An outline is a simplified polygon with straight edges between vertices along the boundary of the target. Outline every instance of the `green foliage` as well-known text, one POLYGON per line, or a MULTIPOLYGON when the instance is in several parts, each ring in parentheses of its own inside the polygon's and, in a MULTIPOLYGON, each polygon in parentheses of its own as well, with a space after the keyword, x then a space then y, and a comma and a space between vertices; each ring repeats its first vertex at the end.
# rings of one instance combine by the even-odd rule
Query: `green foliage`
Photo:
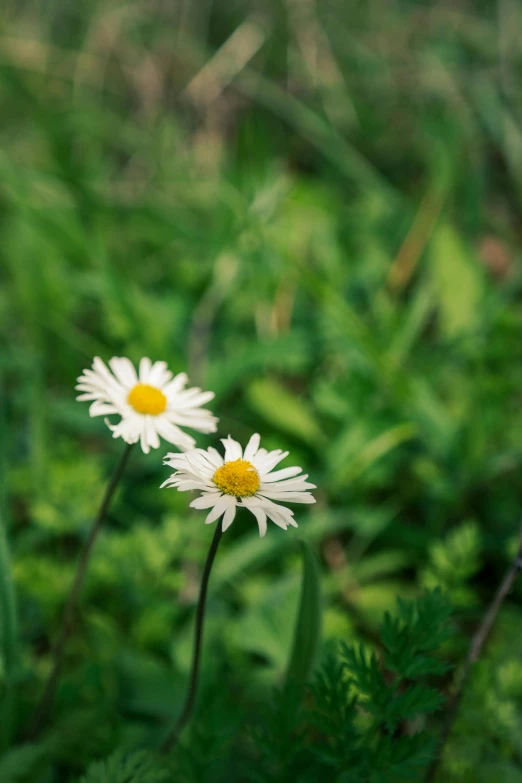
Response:
POLYGON ((387 668, 395 674, 399 683, 421 676, 443 674, 447 669, 447 665, 430 655, 431 651, 439 650, 448 637, 448 621, 451 611, 451 606, 448 600, 444 600, 439 590, 424 594, 415 604, 398 599, 398 616, 394 618, 386 612, 381 631, 382 640, 385 650, 384 656, 387 668))
POLYGON ((93 763, 85 775, 77 783, 167 783, 171 780, 166 769, 157 758, 151 757, 144 752, 138 752, 127 754, 117 750, 110 758, 104 761, 93 763))
POLYGON ((258 413, 277 429, 289 433, 299 439, 312 444, 321 445, 323 438, 320 427, 309 405, 291 393, 275 381, 267 379, 259 379, 251 384, 247 392, 250 403, 254 411, 258 413))
POLYGON ((369 782, 418 780, 432 758, 436 743, 433 736, 420 728, 425 717, 442 706, 445 698, 428 683, 445 672, 447 667, 439 658, 441 647, 449 635, 450 604, 440 591, 426 592, 415 602, 399 601, 396 616, 386 614, 380 629, 382 649, 378 652, 341 643, 340 653, 330 654, 317 674, 305 707, 296 690, 283 690, 276 694, 254 735, 256 748, 262 758, 251 780, 309 780, 362 781, 369 782))
POLYGON ((483 296, 481 275, 478 266, 469 255, 455 231, 449 225, 442 225, 436 231, 431 244, 431 262, 435 295, 439 303, 440 313, 441 329, 449 338, 457 336, 462 332, 471 331, 475 326, 483 296))
MULTIPOLYGON (((391 767, 424 759, 426 734, 436 737, 443 713, 428 711, 406 723, 421 734, 392 737, 365 703, 380 685, 388 722, 402 732, 401 716, 437 703, 428 689, 451 690, 451 675, 421 674, 432 665, 432 650, 418 648, 410 661, 404 640, 412 619, 393 613, 379 645, 379 622, 397 598, 440 586, 457 609, 454 636, 436 660, 457 665, 504 571, 522 505, 522 362, 522 320, 520 259, 522 70, 515 33, 522 27, 522 7, 516 2, 439 3, 277 0, 133 2, 5 0, 0 28, 0 538, 0 754, 12 771, 29 715, 41 694, 78 556, 120 446, 74 397, 75 379, 95 355, 161 358, 215 394, 221 432, 244 440, 258 430, 266 447, 287 449, 317 485, 317 506, 295 508, 299 531, 271 529, 261 542, 249 516, 239 514, 220 548, 211 580, 198 718, 175 760, 180 781, 248 780, 257 754, 233 744, 273 687, 284 685, 299 607, 301 564, 294 545, 299 535, 317 552, 322 601, 321 656, 340 636, 356 652, 360 683, 345 689, 348 662, 336 654, 326 680, 343 668, 337 697, 329 685, 325 698, 346 705, 331 712, 332 729, 320 751, 356 766, 341 738, 371 724, 391 767), (394 691, 398 668, 420 673, 394 691)), ((109 757, 115 748, 152 748, 179 710, 189 670, 194 608, 209 532, 185 495, 160 489, 166 445, 147 457, 136 453, 95 548, 54 708, 34 773, 29 757, 19 766, 30 783, 72 783, 93 760, 109 757)), ((449 783, 520 779, 520 694, 504 690, 487 665, 474 673, 442 778, 449 783)), ((493 643, 516 669, 516 640, 522 617, 519 584, 507 600, 493 643)), ((309 752, 301 779, 323 773, 326 762, 309 752)), ((291 723, 292 702, 273 709, 266 721, 291 723)), ((307 632, 307 671, 317 627, 314 609, 307 632)), ((275 766, 290 752, 284 735, 275 766)))
POLYGON ((42 765, 45 761, 48 754, 48 749, 43 745, 36 745, 28 744, 14 748, 5 753, 0 760, 0 780, 4 783, 28 783, 35 780, 35 775, 42 771, 42 765))
POLYGON ((271 701, 261 707, 255 723, 249 728, 254 758, 248 759, 245 765, 244 776, 256 783, 262 783, 269 780, 283 781, 300 774, 303 769, 303 757, 306 753, 307 734, 303 707, 301 701, 302 697, 301 690, 291 683, 285 687, 274 692, 271 701))
POLYGON ((465 607, 471 605, 477 601, 472 589, 469 585, 470 580, 475 576, 482 564, 482 543, 477 525, 471 522, 467 522, 456 528, 443 539, 436 541, 431 545, 429 553, 429 563, 423 575, 423 581, 427 587, 432 588, 438 585, 450 596, 453 605, 465 607))
POLYGON ((499 626, 485 657, 475 665, 473 676, 465 693, 461 709, 445 753, 437 782, 449 779, 458 783, 485 783, 492 780, 512 782, 520 778, 520 766, 522 762, 522 747, 520 739, 522 730, 521 714, 522 708, 522 640, 519 633, 518 613, 506 610, 501 618, 499 626))

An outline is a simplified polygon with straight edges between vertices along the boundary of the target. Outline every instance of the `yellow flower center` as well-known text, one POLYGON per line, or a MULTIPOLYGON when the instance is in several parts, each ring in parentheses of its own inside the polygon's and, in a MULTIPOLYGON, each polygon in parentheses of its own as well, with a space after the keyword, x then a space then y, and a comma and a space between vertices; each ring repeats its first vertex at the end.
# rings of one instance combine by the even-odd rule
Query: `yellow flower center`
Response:
POLYGON ((254 495, 260 487, 259 475, 253 465, 248 461, 242 459, 238 459, 233 461, 227 462, 216 470, 212 479, 215 485, 224 493, 229 495, 233 495, 239 498, 254 495))
POLYGON ((167 404, 167 399, 161 390, 151 385, 138 383, 128 394, 128 403, 139 413, 144 414, 157 415, 162 413, 166 410, 167 404))

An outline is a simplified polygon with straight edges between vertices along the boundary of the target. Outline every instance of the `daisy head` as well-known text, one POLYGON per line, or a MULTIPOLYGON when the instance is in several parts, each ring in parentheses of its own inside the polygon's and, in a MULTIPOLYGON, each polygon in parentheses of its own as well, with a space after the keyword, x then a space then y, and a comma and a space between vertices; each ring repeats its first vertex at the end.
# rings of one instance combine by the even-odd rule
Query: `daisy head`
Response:
POLYGON ((241 445, 230 437, 222 440, 225 451, 223 456, 214 448, 192 450, 183 454, 168 454, 164 462, 176 470, 161 486, 176 487, 179 491, 198 490, 201 494, 190 505, 198 509, 210 509, 205 522, 210 524, 223 516, 222 529, 226 530, 234 520, 237 508, 246 508, 256 517, 261 537, 265 535, 267 528, 267 518, 286 531, 288 525, 297 527, 292 510, 281 503, 314 503, 315 499, 308 490, 314 489, 316 485, 307 482, 308 474, 301 474, 301 467, 288 467, 274 472, 274 468, 289 454, 280 450, 268 451, 260 447, 260 436, 254 433, 243 452, 241 445))
POLYGON ((180 428, 184 426, 203 433, 216 432, 217 419, 207 410, 200 407, 214 398, 214 392, 203 392, 198 388, 185 388, 188 378, 183 372, 174 377, 164 361, 153 362, 147 357, 141 359, 138 374, 129 359, 121 357, 110 358, 108 366, 98 357, 94 358, 92 369, 86 369, 78 379, 76 390, 82 392, 76 399, 92 402, 89 411, 91 416, 118 414, 122 418, 115 425, 105 420, 115 438, 121 437, 128 443, 135 443, 139 440, 144 453, 160 446, 160 437, 181 449, 194 449, 195 440, 180 428))

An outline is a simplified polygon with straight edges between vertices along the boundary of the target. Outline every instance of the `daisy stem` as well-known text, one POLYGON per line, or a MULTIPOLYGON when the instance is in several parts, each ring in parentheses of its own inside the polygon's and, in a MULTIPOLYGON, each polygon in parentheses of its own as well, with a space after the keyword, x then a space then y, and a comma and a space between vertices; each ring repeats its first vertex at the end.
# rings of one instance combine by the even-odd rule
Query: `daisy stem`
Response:
POLYGON ((219 519, 217 524, 204 567, 197 605, 193 655, 189 685, 184 705, 180 717, 162 745, 162 751, 166 753, 172 750, 176 745, 180 734, 190 718, 195 704, 198 684, 201 647, 203 636, 203 627, 204 623, 206 598, 209 578, 214 560, 222 535, 222 523, 219 519))
POLYGON ((133 444, 127 444, 123 451, 107 486, 97 515, 92 525, 82 551, 72 586, 64 610, 60 634, 53 651, 53 665, 41 699, 32 716, 26 735, 27 739, 33 739, 39 732, 46 722, 53 703, 55 694, 62 670, 66 648, 73 629, 76 613, 81 591, 93 548, 115 491, 120 481, 130 454, 133 444))

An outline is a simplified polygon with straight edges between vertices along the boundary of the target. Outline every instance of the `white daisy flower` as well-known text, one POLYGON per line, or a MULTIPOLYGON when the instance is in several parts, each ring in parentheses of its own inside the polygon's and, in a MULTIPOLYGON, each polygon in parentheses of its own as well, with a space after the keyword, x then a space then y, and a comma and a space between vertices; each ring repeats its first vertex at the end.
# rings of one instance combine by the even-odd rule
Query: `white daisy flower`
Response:
POLYGON ((199 432, 208 433, 215 432, 217 420, 210 412, 200 407, 214 398, 214 392, 203 392, 198 388, 185 389, 188 379, 184 372, 174 376, 163 361, 152 363, 150 358, 141 358, 138 375, 130 359, 122 357, 114 357, 108 361, 109 369, 99 357, 94 357, 92 369, 86 369, 78 379, 76 390, 83 392, 76 399, 93 401, 89 409, 90 417, 117 414, 122 418, 115 426, 106 420, 115 438, 121 437, 128 443, 135 443, 139 440, 144 453, 160 446, 160 437, 181 449, 194 449, 195 439, 179 428, 188 427, 199 432))
POLYGON ((226 530, 233 522, 237 508, 248 508, 257 520, 261 538, 265 535, 267 528, 267 517, 280 527, 286 530, 289 525, 297 527, 292 510, 273 501, 310 504, 316 502, 309 490, 316 486, 307 482, 308 474, 301 474, 301 467, 290 467, 274 471, 275 466, 289 455, 280 450, 269 451, 260 447, 260 434, 253 434, 244 451, 238 442, 229 437, 222 440, 225 450, 224 459, 215 448, 193 450, 182 454, 168 454, 163 462, 176 470, 161 486, 176 487, 179 491, 200 490, 202 494, 191 503, 191 507, 210 510, 205 523, 212 523, 223 515, 222 530, 226 530))

